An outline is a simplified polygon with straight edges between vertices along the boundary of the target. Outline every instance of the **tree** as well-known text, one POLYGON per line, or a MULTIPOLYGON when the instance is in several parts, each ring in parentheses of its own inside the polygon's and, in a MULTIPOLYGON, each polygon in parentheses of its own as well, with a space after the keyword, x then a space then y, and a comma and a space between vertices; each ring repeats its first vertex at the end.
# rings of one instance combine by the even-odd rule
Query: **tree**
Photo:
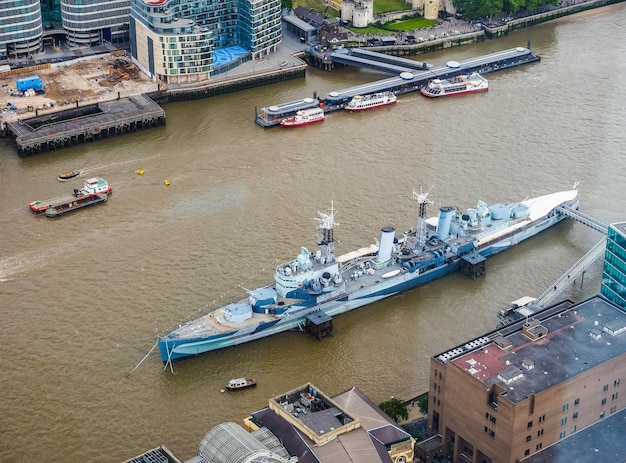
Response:
POLYGON ((379 404, 379 408, 395 421, 397 422, 399 418, 407 420, 409 416, 408 410, 405 404, 402 400, 392 397, 390 399, 379 404))
POLYGON ((428 395, 429 394, 425 393, 418 398, 417 402, 419 410, 422 415, 426 415, 428 411, 428 395))
POLYGON ((291 10, 293 9, 294 1, 295 0, 281 0, 281 5, 284 10, 291 10))

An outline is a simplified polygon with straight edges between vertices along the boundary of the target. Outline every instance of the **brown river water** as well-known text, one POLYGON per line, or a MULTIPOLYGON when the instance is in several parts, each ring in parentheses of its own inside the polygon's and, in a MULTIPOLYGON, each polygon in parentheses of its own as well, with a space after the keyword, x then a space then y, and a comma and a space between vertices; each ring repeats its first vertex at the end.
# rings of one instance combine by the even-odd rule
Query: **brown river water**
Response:
MULTIPOLYGON (((428 389, 428 358, 497 326, 497 310, 523 295, 538 296, 602 237, 583 225, 568 221, 488 261, 486 276, 475 281, 457 274, 334 319, 335 336, 318 342, 296 331, 175 363, 173 375, 155 350, 133 371, 154 345, 157 332, 165 332, 206 308, 230 301, 270 280, 277 263, 296 257, 302 244, 314 249, 317 210, 326 211, 332 202, 339 211, 335 233, 338 254, 375 242, 383 225, 405 230, 416 224, 417 206, 411 191, 431 188, 429 216, 436 215, 439 206, 474 207, 478 198, 492 204, 569 188, 579 178, 582 211, 607 223, 626 219, 625 156, 626 138, 626 5, 622 3, 533 27, 497 40, 418 57, 437 66, 530 43, 543 60, 538 63, 488 75, 490 92, 447 99, 428 99, 418 94, 402 95, 397 105, 362 114, 332 113, 323 124, 297 129, 263 129, 254 123, 254 109, 388 77, 379 73, 347 68, 326 72, 308 69, 306 78, 208 99, 166 105, 167 126, 29 158, 19 158, 11 141, 0 139, 0 462, 53 461, 119 462, 163 443, 182 459, 193 457, 204 434, 219 422, 236 421, 267 405, 269 398, 310 381, 331 396, 355 385, 377 403, 393 396, 409 399, 428 389), (76 168, 108 180, 115 190, 107 203, 54 220, 29 213, 27 203, 69 192, 82 181, 58 183, 56 174, 76 168), (231 377, 255 376, 258 386, 239 395, 219 392, 231 377)), ((596 264, 562 296, 578 301, 599 292, 601 263, 596 264)))

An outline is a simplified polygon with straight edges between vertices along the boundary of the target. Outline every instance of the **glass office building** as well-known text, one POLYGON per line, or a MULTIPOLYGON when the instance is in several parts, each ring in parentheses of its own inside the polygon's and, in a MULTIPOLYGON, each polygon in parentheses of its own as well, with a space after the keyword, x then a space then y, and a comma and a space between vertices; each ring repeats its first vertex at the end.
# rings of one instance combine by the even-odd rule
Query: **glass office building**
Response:
POLYGON ((275 50, 282 38, 281 21, 281 0, 132 0, 130 21, 131 53, 138 65, 155 80, 168 84, 175 83, 191 83, 209 80, 211 76, 250 59, 257 59, 275 50), (225 60, 216 60, 216 49, 221 57, 226 56, 225 60))
POLYGON ((39 0, 24 0, 20 1, 4 0, 0 0, 0 59, 28 56, 43 50, 42 39, 43 33, 41 9, 39 0))
POLYGON ((622 308, 626 310, 626 222, 610 224, 608 229, 601 288, 601 294, 622 308))

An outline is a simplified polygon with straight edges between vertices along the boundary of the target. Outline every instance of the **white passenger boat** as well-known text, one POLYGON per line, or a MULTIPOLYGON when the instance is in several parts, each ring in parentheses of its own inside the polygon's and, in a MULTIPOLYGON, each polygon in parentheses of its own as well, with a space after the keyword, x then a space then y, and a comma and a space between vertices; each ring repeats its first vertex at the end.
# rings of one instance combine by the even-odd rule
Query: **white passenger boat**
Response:
POLYGON ((478 73, 473 73, 468 75, 459 75, 449 79, 433 79, 426 86, 421 88, 419 92, 428 97, 440 97, 488 91, 488 81, 478 73))
POLYGON ((349 112, 357 112, 395 104, 397 100, 396 95, 392 92, 382 92, 378 93, 363 95, 358 95, 352 98, 352 99, 344 109, 349 112))
POLYGON ((281 127, 297 127, 311 124, 324 121, 325 115, 323 108, 316 107, 318 108, 313 108, 301 110, 297 111, 294 116, 283 119, 280 123, 281 127))

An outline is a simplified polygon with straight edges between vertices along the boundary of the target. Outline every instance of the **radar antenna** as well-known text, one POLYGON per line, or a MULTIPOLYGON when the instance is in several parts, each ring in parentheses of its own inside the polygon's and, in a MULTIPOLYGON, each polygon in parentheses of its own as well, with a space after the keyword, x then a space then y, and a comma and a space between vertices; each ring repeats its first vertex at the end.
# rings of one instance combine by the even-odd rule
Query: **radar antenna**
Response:
POLYGON ((426 240, 426 234, 425 230, 426 222, 425 223, 426 217, 426 206, 434 203, 434 201, 428 199, 427 197, 433 187, 433 185, 425 194, 422 190, 421 186, 419 194, 413 189, 413 198, 418 201, 419 206, 419 210, 417 228, 417 236, 420 247, 423 248, 426 240))
POLYGON ((333 228, 335 225, 340 226, 334 219, 338 211, 334 210, 334 202, 331 201, 331 210, 330 214, 323 213, 318 211, 319 218, 314 218, 318 223, 317 231, 318 231, 317 241, 323 256, 326 258, 326 262, 330 262, 334 261, 334 235, 333 228))

